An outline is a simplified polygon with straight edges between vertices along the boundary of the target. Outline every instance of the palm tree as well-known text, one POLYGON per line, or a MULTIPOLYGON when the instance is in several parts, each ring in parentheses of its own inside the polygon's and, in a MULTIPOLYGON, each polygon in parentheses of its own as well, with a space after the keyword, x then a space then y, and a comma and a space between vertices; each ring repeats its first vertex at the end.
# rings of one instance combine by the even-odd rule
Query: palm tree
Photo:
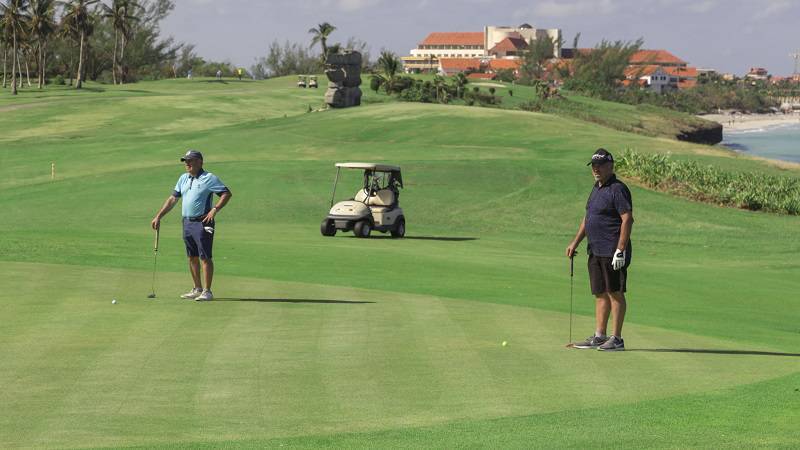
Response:
POLYGON ((433 84, 435 89, 436 97, 437 102, 442 102, 444 96, 439 93, 445 94, 441 91, 443 91, 446 83, 444 79, 440 74, 435 74, 433 80, 433 84))
POLYGON ((400 68, 400 61, 393 52, 389 51, 382 51, 377 63, 381 70, 385 75, 388 80, 393 80, 396 74, 400 68))
POLYGON ((19 64, 17 59, 18 47, 18 41, 24 34, 28 20, 27 10, 29 5, 27 0, 7 0, 6 4, 0 4, 0 14, 2 14, 2 18, 0 18, 7 33, 11 35, 12 49, 12 82, 11 91, 13 95, 17 95, 17 73, 16 68, 19 64))
POLYGON ((332 32, 336 30, 336 27, 327 22, 323 22, 316 27, 318 28, 312 28, 308 30, 308 33, 312 34, 312 38, 310 47, 312 47, 319 42, 321 44, 322 50, 321 60, 324 64, 327 59, 328 50, 327 45, 327 38, 332 32))
POLYGON ((394 86, 395 76, 400 68, 400 61, 393 52, 383 50, 377 61, 377 65, 383 73, 386 81, 383 85, 387 93, 391 93, 394 86))
POLYGON ((10 40, 10 37, 8 33, 1 15, 0 18, 0 44, 3 48, 3 78, 2 89, 6 88, 7 84, 7 76, 6 78, 7 70, 7 44, 10 40))
POLYGON ((55 0, 31 0, 30 17, 29 29, 32 36, 36 41, 36 50, 38 74, 38 88, 41 89, 45 85, 46 59, 47 43, 50 36, 56 31, 57 25, 55 21, 55 0))
POLYGON ((468 83, 469 81, 467 77, 463 72, 459 72, 454 76, 453 81, 455 85, 456 89, 456 94, 458 98, 463 98, 464 88, 468 83))
POLYGON ((87 8, 100 0, 69 0, 66 4, 65 14, 62 18, 62 25, 65 35, 74 39, 79 42, 79 56, 76 80, 76 89, 82 89, 83 73, 84 49, 89 36, 93 33, 93 28, 92 17, 87 8))
POLYGON ((103 17, 110 19, 115 32, 115 37, 112 67, 112 76, 114 84, 117 84, 117 70, 119 70, 119 80, 120 84, 124 84, 124 74, 122 61, 124 57, 124 52, 127 40, 132 36, 132 26, 131 22, 140 20, 134 14, 135 10, 141 6, 134 0, 112 0, 111 7, 102 3, 103 17), (117 57, 118 44, 119 42, 120 54, 119 60, 117 57))

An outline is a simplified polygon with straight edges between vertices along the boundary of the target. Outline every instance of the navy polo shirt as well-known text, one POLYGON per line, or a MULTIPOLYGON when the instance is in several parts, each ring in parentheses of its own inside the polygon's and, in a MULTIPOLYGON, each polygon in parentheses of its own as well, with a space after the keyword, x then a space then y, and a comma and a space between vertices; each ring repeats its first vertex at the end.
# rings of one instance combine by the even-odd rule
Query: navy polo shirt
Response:
MULTIPOLYGON (((631 194, 627 186, 613 175, 603 184, 595 183, 586 205, 585 230, 589 242, 588 247, 591 254, 602 257, 612 257, 619 241, 622 221, 621 214, 632 211, 632 199, 631 194)), ((630 242, 626 248, 627 259, 631 254, 630 242)))

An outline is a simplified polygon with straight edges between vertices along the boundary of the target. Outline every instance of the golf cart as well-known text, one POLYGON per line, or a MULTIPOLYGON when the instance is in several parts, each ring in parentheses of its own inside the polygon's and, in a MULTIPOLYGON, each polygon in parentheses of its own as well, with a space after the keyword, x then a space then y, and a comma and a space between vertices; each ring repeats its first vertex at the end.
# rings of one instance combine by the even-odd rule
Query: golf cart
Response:
POLYGON ((307 86, 307 79, 305 75, 299 75, 298 78, 297 86, 301 88, 306 88, 307 86))
POLYGON ((331 201, 331 208, 326 218, 321 222, 321 235, 326 236, 334 236, 338 230, 345 231, 354 231, 355 236, 364 238, 369 237, 372 230, 391 233, 392 237, 401 238, 405 235, 405 220, 403 212, 399 205, 399 188, 404 187, 400 167, 381 164, 367 163, 336 163, 337 171, 331 201), (363 182, 362 186, 351 199, 333 204, 341 168, 363 170, 363 182))
POLYGON ((308 79, 308 87, 311 88, 318 88, 317 76, 315 75, 310 75, 308 79))

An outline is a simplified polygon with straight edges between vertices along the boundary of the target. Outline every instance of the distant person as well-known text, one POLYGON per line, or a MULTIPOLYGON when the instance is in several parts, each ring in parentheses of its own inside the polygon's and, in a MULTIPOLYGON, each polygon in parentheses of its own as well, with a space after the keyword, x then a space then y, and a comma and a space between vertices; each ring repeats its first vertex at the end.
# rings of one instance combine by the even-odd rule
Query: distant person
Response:
POLYGON ((214 268, 212 257, 212 250, 215 227, 215 216, 228 202, 233 195, 217 176, 203 169, 203 156, 199 151, 188 150, 181 160, 185 164, 186 172, 180 176, 173 192, 168 198, 151 222, 151 227, 155 230, 160 229, 160 221, 182 197, 183 235, 190 271, 194 286, 190 291, 182 295, 181 298, 199 301, 213 301, 212 285, 214 268), (213 193, 218 195, 219 199, 214 207, 211 207, 213 193), (205 288, 201 282, 201 261, 205 288))
POLYGON ((586 205, 586 212, 575 237, 566 249, 566 256, 571 258, 575 256, 577 247, 584 237, 588 237, 588 268, 591 291, 596 299, 596 332, 584 341, 573 343, 573 347, 581 349, 595 349, 606 351, 616 351, 625 350, 622 329, 627 306, 625 296, 627 277, 627 269, 630 264, 632 251, 630 238, 633 222, 631 193, 626 185, 617 179, 614 173, 614 164, 613 155, 601 147, 593 155, 590 162, 595 183, 586 205), (607 336, 607 327, 610 313, 613 313, 613 335, 607 336))
POLYGON ((218 69, 216 73, 216 78, 217 80, 221 80, 222 76, 222 71, 218 69))
POLYGON ((240 68, 238 70, 238 78, 240 81, 242 80, 243 70, 244 69, 240 68))
POLYGON ((192 79, 192 69, 189 69, 187 73, 187 79, 192 79))

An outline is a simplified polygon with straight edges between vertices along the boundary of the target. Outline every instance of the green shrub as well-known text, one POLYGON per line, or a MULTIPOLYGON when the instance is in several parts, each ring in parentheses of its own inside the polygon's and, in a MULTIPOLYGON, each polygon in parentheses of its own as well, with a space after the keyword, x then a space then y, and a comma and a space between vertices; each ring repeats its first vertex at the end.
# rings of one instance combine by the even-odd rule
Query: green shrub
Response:
POLYGON ((752 172, 739 173, 727 172, 710 165, 703 166, 693 161, 673 161, 669 156, 660 154, 647 155, 628 149, 616 163, 619 173, 638 178, 646 186, 696 200, 722 205, 757 211, 762 211, 792 215, 800 215, 800 178, 783 176, 768 176, 752 172))

